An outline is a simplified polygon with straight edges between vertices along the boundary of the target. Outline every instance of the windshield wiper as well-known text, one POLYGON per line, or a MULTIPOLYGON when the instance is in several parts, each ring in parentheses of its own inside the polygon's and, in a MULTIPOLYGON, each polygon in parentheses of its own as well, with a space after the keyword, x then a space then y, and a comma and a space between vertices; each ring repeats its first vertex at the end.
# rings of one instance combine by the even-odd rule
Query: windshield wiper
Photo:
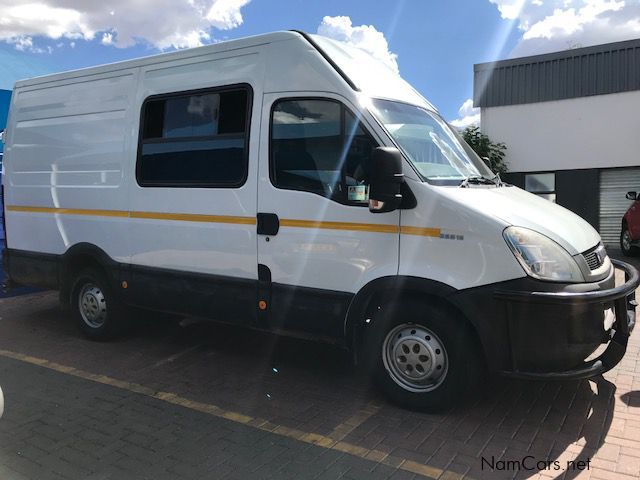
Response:
POLYGON ((487 185, 503 186, 503 183, 498 173, 493 176, 494 177, 488 178, 483 176, 473 175, 467 177, 461 182, 460 187, 465 188, 472 184, 478 185, 482 184, 487 185))

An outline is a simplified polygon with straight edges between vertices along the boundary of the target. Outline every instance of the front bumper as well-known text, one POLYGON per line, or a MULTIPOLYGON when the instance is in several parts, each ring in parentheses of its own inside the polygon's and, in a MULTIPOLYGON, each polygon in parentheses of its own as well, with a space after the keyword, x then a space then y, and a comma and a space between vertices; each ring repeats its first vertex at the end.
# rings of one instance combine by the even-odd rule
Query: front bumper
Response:
POLYGON ((501 369, 501 373, 512 377, 532 379, 582 379, 600 375, 616 366, 625 354, 629 336, 635 324, 635 291, 640 283, 639 273, 632 265, 612 259, 613 266, 625 272, 625 284, 615 287, 615 271, 595 289, 587 291, 576 291, 580 286, 572 286, 556 291, 540 291, 494 290, 494 298, 505 310, 510 363, 501 369), (605 340, 609 340, 608 346, 597 358, 584 362, 584 358, 591 355, 605 340), (612 308, 616 317, 610 329, 605 328, 605 313, 612 308))

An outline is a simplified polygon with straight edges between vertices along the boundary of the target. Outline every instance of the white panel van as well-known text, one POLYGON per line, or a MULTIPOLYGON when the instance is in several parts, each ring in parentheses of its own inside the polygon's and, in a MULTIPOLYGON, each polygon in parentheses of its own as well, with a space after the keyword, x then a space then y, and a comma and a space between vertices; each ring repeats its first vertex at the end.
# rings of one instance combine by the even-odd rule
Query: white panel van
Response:
POLYGON ((82 331, 95 340, 110 337, 122 328, 129 306, 190 315, 338 343, 354 351, 359 365, 370 370, 386 394, 400 404, 418 409, 448 406, 477 380, 483 370, 527 378, 586 378, 603 373, 621 361, 635 318, 634 291, 640 281, 635 268, 608 258, 597 232, 584 220, 557 205, 501 182, 427 101, 396 74, 361 51, 319 36, 295 32, 281 32, 18 82, 13 93, 6 136, 4 185, 6 233, 5 268, 11 283, 57 289, 82 331), (584 362, 600 344, 610 342, 600 357, 584 362), (615 267, 626 271, 625 283, 615 286, 615 267))

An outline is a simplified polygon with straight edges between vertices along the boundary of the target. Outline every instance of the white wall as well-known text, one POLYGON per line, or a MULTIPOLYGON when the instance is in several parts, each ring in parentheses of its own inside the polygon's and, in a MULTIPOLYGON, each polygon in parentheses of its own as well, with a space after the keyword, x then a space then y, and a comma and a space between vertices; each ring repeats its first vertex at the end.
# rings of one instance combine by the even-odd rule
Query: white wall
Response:
POLYGON ((590 168, 604 168, 626 166, 640 166, 640 91, 628 92, 530 104, 485 108, 481 110, 482 131, 496 142, 504 142, 508 147, 506 159, 509 163, 509 170, 514 172, 590 168))

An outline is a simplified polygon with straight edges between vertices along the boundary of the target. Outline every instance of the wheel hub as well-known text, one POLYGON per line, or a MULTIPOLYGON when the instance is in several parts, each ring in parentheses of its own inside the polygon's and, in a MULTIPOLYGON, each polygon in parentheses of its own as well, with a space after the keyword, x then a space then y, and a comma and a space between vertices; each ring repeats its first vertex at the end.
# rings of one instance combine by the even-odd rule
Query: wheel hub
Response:
POLYGON ((624 231, 623 236, 623 246, 625 250, 629 250, 631 247, 631 239, 630 235, 628 231, 624 231))
POLYGON ((404 324, 396 327, 389 332, 383 344, 383 359, 385 367, 393 380, 402 387, 410 391, 417 392, 431 391, 439 386, 445 378, 448 367, 448 360, 443 344, 435 334, 421 325, 411 324, 404 324))
POLYGON ((79 308, 83 321, 89 326, 93 328, 98 328, 105 324, 107 313, 106 299, 100 288, 92 284, 88 284, 82 287, 79 297, 79 308))

